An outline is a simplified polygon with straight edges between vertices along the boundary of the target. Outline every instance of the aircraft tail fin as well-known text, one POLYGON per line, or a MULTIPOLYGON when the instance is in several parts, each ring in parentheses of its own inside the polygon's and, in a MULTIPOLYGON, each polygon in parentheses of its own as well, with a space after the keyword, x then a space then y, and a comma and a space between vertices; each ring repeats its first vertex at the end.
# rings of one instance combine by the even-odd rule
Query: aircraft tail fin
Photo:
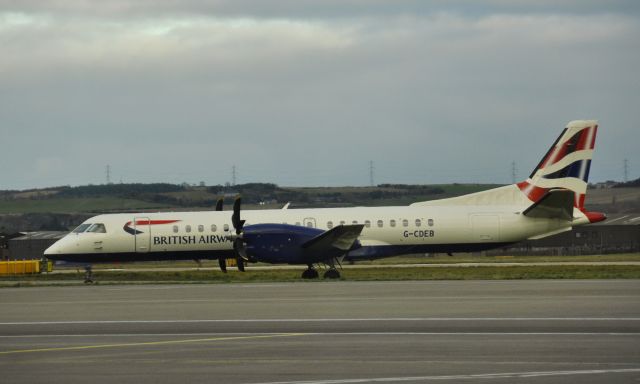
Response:
MULTIPOLYGON (((541 204, 544 208, 550 202, 556 204, 560 201, 564 203, 568 193, 558 191, 548 194, 552 191, 559 189, 573 191, 573 206, 583 212, 591 222, 604 220, 604 214, 586 212, 584 206, 587 190, 588 179, 598 127, 598 122, 594 120, 576 120, 569 123, 533 171, 527 180, 517 184, 520 189, 532 202, 541 204), (543 199, 551 199, 543 205, 543 199)), ((530 212, 539 212, 542 208, 536 209, 532 206, 530 212)))

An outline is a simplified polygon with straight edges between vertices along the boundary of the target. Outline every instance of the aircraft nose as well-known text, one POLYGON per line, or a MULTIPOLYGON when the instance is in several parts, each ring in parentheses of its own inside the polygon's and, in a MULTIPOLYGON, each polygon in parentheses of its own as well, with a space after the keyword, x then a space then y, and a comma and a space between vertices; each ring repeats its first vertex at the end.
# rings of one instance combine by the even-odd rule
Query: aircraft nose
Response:
POLYGON ((44 252, 44 257, 51 259, 56 259, 56 256, 62 255, 69 252, 67 244, 69 239, 65 236, 46 249, 44 252))
POLYGON ((60 240, 59 240, 44 251, 44 256, 48 258, 52 258, 52 256, 55 257, 55 255, 61 254, 61 248, 59 245, 60 240))

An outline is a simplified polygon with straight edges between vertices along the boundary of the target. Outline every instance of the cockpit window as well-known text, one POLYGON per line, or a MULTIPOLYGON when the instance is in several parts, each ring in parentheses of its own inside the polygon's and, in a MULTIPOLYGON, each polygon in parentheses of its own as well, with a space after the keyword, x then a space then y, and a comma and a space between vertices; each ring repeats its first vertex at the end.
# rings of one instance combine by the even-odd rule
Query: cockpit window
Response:
POLYGON ((106 228, 104 224, 100 223, 96 223, 96 224, 91 225, 87 231, 87 232, 96 233, 106 233, 106 228))
POLYGON ((86 232, 84 231, 92 225, 90 224, 82 224, 77 227, 77 228, 72 231, 74 233, 81 233, 86 232))

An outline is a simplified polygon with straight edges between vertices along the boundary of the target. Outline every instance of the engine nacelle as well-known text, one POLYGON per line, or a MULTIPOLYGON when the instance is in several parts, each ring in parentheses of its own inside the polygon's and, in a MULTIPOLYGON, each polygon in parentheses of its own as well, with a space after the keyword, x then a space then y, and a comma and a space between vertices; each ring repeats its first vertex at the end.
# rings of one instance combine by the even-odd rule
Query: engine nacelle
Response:
MULTIPOLYGON (((319 229, 285 224, 257 224, 244 227, 242 238, 245 245, 247 254, 251 260, 269 263, 282 263, 297 264, 314 263, 320 261, 317 256, 309 254, 302 246, 302 245, 325 231, 319 229)), ((332 255, 324 255, 323 258, 328 258, 332 255)))

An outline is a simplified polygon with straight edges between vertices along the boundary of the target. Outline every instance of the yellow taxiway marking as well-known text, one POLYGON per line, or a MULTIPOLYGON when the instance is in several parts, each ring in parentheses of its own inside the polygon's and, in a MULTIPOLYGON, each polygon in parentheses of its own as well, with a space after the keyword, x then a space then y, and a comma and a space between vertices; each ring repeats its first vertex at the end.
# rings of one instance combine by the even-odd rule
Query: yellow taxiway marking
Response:
POLYGON ((107 344, 91 345, 68 347, 45 348, 17 350, 4 351, 0 351, 0 355, 5 355, 25 353, 63 351, 82 350, 106 348, 131 347, 136 346, 150 346, 161 345, 182 344, 220 341, 239 340, 256 339, 304 336, 304 333, 288 333, 286 334, 256 335, 248 336, 216 337, 212 338, 190 339, 146 342, 107 344))

